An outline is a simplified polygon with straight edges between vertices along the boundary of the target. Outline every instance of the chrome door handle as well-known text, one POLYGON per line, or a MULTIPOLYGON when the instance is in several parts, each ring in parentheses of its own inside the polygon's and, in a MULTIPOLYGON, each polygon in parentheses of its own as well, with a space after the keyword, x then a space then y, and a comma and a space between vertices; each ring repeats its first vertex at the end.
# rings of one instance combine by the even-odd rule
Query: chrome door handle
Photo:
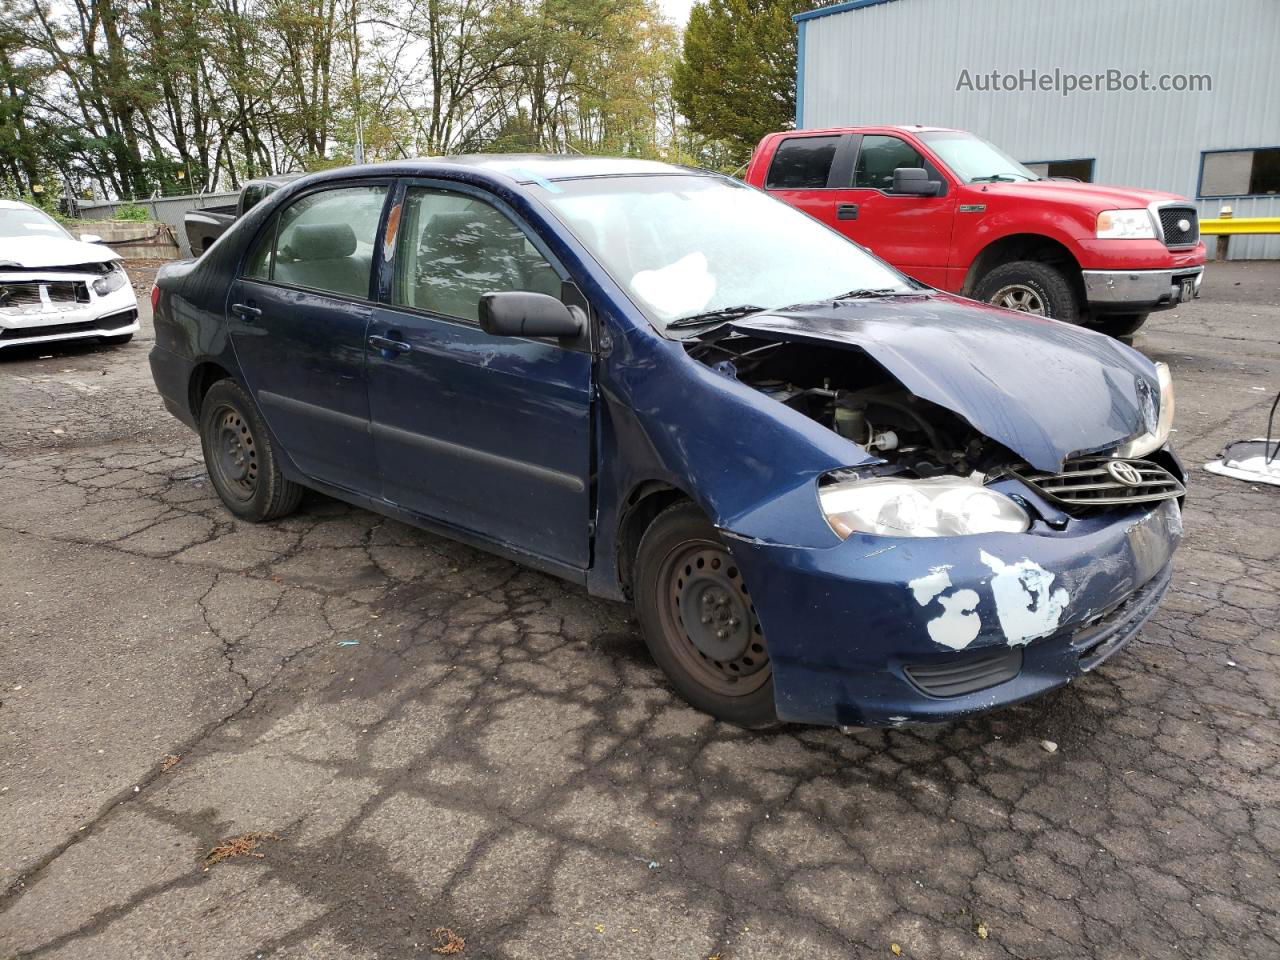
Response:
POLYGON ((403 354, 411 351, 412 347, 410 343, 378 335, 371 335, 368 339, 369 345, 379 350, 390 353, 403 354))
POLYGON ((243 319, 248 323, 262 316, 262 310, 252 304, 240 303, 236 303, 231 306, 232 312, 243 319))

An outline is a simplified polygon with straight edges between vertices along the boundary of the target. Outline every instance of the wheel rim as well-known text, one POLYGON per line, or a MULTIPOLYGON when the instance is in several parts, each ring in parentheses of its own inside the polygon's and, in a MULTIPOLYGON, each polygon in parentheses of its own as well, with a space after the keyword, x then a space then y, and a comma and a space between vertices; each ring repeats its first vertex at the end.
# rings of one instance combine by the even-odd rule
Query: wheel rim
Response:
POLYGON ((659 574, 662 625, 671 648, 688 674, 712 692, 726 696, 745 696, 761 688, 771 676, 767 645, 742 573, 727 550, 719 542, 698 540, 677 545, 663 561, 659 574))
POLYGON ((1040 316, 1047 316, 1044 301, 1036 290, 1024 284, 1011 284, 999 289, 992 297, 990 303, 1008 309, 1040 316))
POLYGON ((223 488, 237 499, 246 501, 252 499, 257 490, 259 471, 255 439, 248 423, 239 410, 229 406, 223 406, 216 411, 213 418, 214 427, 211 442, 211 465, 218 475, 223 488))

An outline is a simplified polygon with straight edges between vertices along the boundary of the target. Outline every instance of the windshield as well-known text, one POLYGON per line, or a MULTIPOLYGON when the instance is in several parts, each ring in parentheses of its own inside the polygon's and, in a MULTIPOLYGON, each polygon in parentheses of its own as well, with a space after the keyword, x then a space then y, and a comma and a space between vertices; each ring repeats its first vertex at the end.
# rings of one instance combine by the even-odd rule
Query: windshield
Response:
POLYGON ((1040 180, 1037 175, 987 141, 968 133, 948 131, 924 133, 918 135, 958 177, 969 183, 986 180, 1040 180))
POLYGON ((61 238, 67 237, 66 231, 54 220, 44 213, 32 207, 0 207, 0 237, 9 238, 37 235, 61 238))
POLYGON ((912 282, 853 243, 790 206, 735 181, 707 176, 676 175, 598 178, 556 182, 543 198, 610 274, 661 330, 680 319, 743 307, 770 309, 835 298, 854 290, 914 292, 912 282))

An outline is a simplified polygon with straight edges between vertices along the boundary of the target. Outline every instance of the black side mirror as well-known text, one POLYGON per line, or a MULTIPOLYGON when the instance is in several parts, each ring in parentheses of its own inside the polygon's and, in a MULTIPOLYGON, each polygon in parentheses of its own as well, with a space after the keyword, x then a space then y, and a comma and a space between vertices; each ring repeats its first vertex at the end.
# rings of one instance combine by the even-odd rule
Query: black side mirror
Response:
POLYGON ((940 181, 930 180, 928 172, 922 168, 913 168, 901 167, 894 170, 892 186, 892 193, 915 196, 937 196, 941 191, 942 185, 940 181))
POLYGON ((546 294, 522 291, 486 293, 479 298, 479 324, 486 333, 499 336, 548 337, 562 338, 579 336, 583 330, 583 316, 555 298, 546 294))

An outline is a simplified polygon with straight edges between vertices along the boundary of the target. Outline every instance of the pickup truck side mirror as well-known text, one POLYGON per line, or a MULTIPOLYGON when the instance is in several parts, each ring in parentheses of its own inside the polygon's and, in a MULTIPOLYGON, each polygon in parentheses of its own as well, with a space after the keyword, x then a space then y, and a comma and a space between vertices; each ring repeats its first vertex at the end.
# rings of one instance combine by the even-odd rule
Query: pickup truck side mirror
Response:
POLYGON ((899 167, 893 171, 892 192, 896 194, 915 196, 937 196, 941 191, 942 185, 940 181, 930 180, 928 172, 922 168, 899 167))
POLYGON ((583 315, 548 294, 523 291, 485 293, 480 297, 478 314, 480 326, 488 334, 500 336, 548 337, 577 337, 583 332, 583 315))

